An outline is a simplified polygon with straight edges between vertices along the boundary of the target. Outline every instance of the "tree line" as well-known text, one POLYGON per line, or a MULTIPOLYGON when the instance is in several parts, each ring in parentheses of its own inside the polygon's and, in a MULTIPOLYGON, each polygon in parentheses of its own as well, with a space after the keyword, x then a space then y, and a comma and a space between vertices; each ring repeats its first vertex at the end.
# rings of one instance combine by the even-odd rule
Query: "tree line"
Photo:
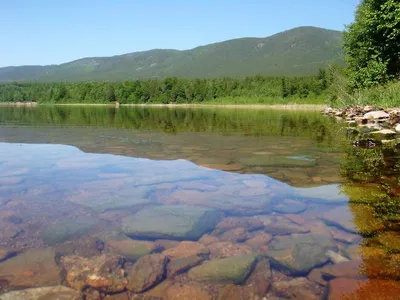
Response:
POLYGON ((330 81, 328 73, 324 70, 320 70, 319 75, 306 77, 274 77, 258 75, 244 78, 186 79, 174 77, 169 77, 164 79, 144 80, 137 80, 118 82, 68 82, 46 83, 10 83, 0 85, 0 102, 26 102, 31 101, 41 103, 104 103, 117 101, 121 103, 199 103, 216 101, 220 98, 231 97, 252 97, 274 99, 278 102, 284 98, 299 99, 313 98, 322 94, 327 90, 330 81))

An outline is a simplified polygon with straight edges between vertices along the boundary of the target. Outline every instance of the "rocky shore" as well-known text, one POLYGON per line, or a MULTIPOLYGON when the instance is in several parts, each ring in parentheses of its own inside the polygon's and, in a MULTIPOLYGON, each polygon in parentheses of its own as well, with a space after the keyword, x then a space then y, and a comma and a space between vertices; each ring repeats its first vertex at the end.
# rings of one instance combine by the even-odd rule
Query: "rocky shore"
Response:
POLYGON ((324 110, 323 114, 343 120, 347 123, 347 133, 354 136, 356 139, 354 143, 357 146, 372 148, 384 144, 391 144, 395 145, 400 144, 400 108, 381 109, 373 106, 349 106, 342 108, 333 108, 329 107, 324 110))

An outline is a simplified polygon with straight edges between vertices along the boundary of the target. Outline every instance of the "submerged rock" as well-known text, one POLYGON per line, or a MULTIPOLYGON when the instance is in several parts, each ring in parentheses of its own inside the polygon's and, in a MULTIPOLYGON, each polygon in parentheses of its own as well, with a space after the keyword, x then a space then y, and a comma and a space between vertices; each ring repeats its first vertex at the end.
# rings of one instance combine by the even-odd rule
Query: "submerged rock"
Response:
POLYGON ((218 222, 220 218, 220 213, 218 210, 194 206, 176 205, 166 205, 164 206, 153 207, 143 209, 136 214, 124 219, 122 225, 122 229, 128 236, 141 238, 154 239, 160 239, 193 240, 197 240, 205 233, 212 230, 218 222))
POLYGON ((110 292, 114 293, 123 291, 127 285, 127 281, 124 277, 124 272, 121 257, 107 254, 108 255, 101 255, 89 258, 86 258, 75 255, 67 256, 61 258, 61 264, 66 273, 66 282, 73 288, 80 291, 89 286, 94 289, 104 292, 110 292))
POLYGON ((17 291, 10 292, 2 295, 0 295, 0 300, 79 300, 83 297, 76 291, 70 288, 63 286, 54 286, 52 287, 45 287, 33 288, 17 291))
POLYGON ((200 263, 204 261, 204 257, 199 256, 195 255, 191 255, 193 256, 188 256, 184 257, 176 258, 169 262, 167 266, 167 277, 169 277, 177 275, 181 273, 185 272, 191 268, 196 266, 200 264, 200 263))
POLYGON ((213 299, 209 293, 204 289, 197 285, 193 284, 189 284, 181 283, 177 282, 168 287, 166 291, 162 294, 162 296, 169 300, 209 300, 213 299))
POLYGON ((160 282, 164 278, 166 271, 166 264, 168 263, 168 259, 165 255, 161 254, 151 254, 153 255, 148 255, 141 258, 137 261, 133 268, 128 274, 127 278, 129 282, 127 286, 128 290, 137 293, 143 292, 154 286, 160 282))
POLYGON ((243 244, 235 244, 228 242, 219 242, 211 244, 207 247, 210 249, 210 256, 212 259, 219 258, 223 258, 235 256, 240 256, 248 254, 250 254, 253 252, 251 247, 247 245, 243 244))
POLYGON ((246 230, 247 231, 251 231, 259 229, 263 227, 264 225, 262 221, 253 218, 249 218, 229 217, 224 219, 216 225, 216 232, 223 232, 229 230, 238 228, 242 228, 246 230))
POLYGON ((177 247, 168 249, 162 253, 171 259, 187 257, 196 256, 206 256, 210 253, 209 249, 202 244, 197 242, 183 241, 177 247))
POLYGON ((9 289, 57 285, 60 283, 60 270, 56 264, 54 250, 50 248, 44 249, 32 249, 18 255, 0 263, 0 281, 5 281, 9 289))
POLYGON ((247 231, 243 228, 236 228, 227 231, 220 235, 219 237, 221 241, 237 243, 239 242, 243 242, 248 239, 252 237, 252 234, 247 231))
POLYGON ((362 268, 362 261, 360 260, 354 260, 352 261, 348 261, 330 265, 327 265, 320 269, 320 273, 321 272, 324 279, 329 280, 340 277, 353 278, 365 278, 365 275, 363 275, 362 268))
POLYGON ((245 282, 241 285, 228 284, 219 292, 218 300, 226 300, 224 299, 235 300, 250 299, 259 300, 263 299, 269 288, 271 284, 272 280, 272 276, 270 266, 268 260, 262 259, 264 260, 259 261, 250 275, 245 282))
POLYGON ((141 257, 145 255, 149 254, 157 250, 158 248, 156 244, 152 242, 146 241, 142 241, 127 239, 122 239, 120 240, 110 240, 106 242, 106 245, 109 246, 111 251, 122 256, 129 261, 135 261, 141 257))
POLYGON ((266 254, 267 257, 271 259, 271 264, 276 268, 292 275, 305 275, 312 269, 327 263, 329 259, 326 255, 327 251, 336 247, 331 238, 321 235, 304 234, 300 235, 285 236, 276 239, 269 244, 269 250, 266 254))
POLYGON ((150 203, 150 199, 146 198, 152 189, 148 186, 140 187, 135 187, 127 189, 118 190, 112 189, 112 193, 108 190, 101 191, 97 190, 101 187, 100 183, 98 189, 93 188, 88 192, 83 191, 77 194, 72 195, 67 199, 70 201, 90 208, 96 212, 100 213, 105 212, 110 210, 114 210, 129 209, 135 206, 142 205, 150 203))
POLYGON ((302 212, 306 210, 308 206, 304 203, 299 201, 293 200, 287 199, 289 200, 283 200, 283 201, 279 203, 274 205, 272 209, 273 211, 286 214, 297 214, 302 212))
POLYGON ((257 260, 255 255, 248 255, 244 256, 238 256, 208 261, 199 266, 194 268, 189 271, 189 278, 193 280, 217 283, 232 283, 239 284, 245 281, 248 276, 254 267, 257 260))
POLYGON ((47 227, 47 229, 42 232, 42 238, 47 245, 52 245, 64 242, 72 239, 76 239, 87 234, 94 227, 99 224, 99 220, 90 216, 79 216, 79 217, 62 221, 51 225, 47 227))
POLYGON ((278 216, 279 217, 273 217, 272 222, 269 224, 265 225, 265 232, 274 235, 284 235, 296 233, 308 233, 309 231, 308 229, 303 226, 300 226, 286 218, 278 216))
POLYGON ((320 285, 308 280, 308 279, 303 277, 299 277, 288 281, 284 281, 274 282, 272 285, 272 289, 273 293, 279 297, 284 297, 284 299, 294 299, 311 300, 315 299, 316 300, 321 299, 323 293, 323 289, 320 285))

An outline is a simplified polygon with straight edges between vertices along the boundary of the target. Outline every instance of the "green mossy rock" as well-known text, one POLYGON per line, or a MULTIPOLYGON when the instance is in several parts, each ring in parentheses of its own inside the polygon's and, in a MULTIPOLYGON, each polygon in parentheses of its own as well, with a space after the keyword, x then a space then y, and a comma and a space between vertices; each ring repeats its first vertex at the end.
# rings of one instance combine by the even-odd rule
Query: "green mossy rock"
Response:
POLYGON ((257 256, 253 255, 246 255, 242 256, 237 256, 220 259, 216 260, 208 261, 201 265, 190 270, 189 273, 189 278, 193 280, 200 281, 220 283, 231 283, 240 284, 244 282, 253 269, 255 265, 257 260, 257 256))
POLYGON ((195 206, 177 205, 165 205, 153 207, 143 209, 136 214, 125 218, 122 223, 122 231, 127 235, 133 238, 152 239, 197 240, 203 235, 203 234, 214 229, 215 225, 219 222, 221 215, 219 210, 195 206))
POLYGON ((118 240, 110 240, 105 243, 112 249, 112 251, 122 256, 129 261, 136 261, 141 257, 151 253, 157 250, 157 246, 153 242, 145 241, 139 241, 128 239, 122 239, 118 240))
POLYGON ((62 221, 49 226, 46 230, 42 232, 42 238, 47 245, 52 245, 64 242, 68 240, 75 239, 80 237, 86 234, 94 227, 99 224, 99 220, 89 216, 81 216, 76 218, 62 221))

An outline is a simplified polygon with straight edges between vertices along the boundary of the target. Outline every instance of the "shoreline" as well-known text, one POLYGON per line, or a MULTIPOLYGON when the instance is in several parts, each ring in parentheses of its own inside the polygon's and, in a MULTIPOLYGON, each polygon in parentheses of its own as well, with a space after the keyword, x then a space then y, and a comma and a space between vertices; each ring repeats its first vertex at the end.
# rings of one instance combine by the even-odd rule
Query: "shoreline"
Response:
POLYGON ((328 105, 322 104, 265 104, 123 104, 115 105, 117 104, 99 103, 59 103, 39 104, 35 102, 15 102, 2 102, 0 106, 11 106, 26 107, 49 106, 96 106, 123 107, 148 107, 171 108, 210 108, 247 109, 264 109, 287 110, 303 110, 318 111, 322 111, 328 107, 328 105))

